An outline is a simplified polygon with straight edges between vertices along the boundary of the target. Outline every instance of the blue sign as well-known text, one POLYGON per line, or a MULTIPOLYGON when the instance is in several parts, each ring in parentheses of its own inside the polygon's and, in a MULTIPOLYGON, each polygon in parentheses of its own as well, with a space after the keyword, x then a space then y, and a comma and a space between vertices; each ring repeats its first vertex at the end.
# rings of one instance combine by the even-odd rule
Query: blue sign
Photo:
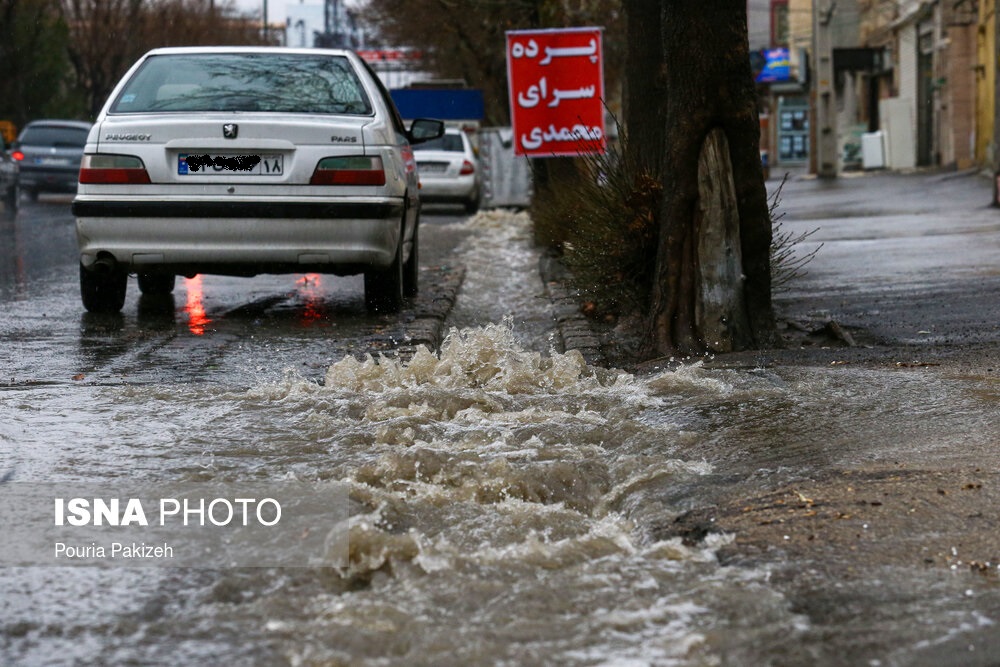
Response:
POLYGON ((484 118, 484 104, 482 92, 477 89, 461 89, 457 88, 425 89, 416 88, 412 89, 394 89, 389 92, 403 119, 410 119, 422 117, 444 120, 480 120, 484 118))
POLYGON ((776 48, 763 51, 765 63, 763 68, 756 79, 757 83, 774 83, 790 81, 791 77, 790 58, 788 48, 776 48))

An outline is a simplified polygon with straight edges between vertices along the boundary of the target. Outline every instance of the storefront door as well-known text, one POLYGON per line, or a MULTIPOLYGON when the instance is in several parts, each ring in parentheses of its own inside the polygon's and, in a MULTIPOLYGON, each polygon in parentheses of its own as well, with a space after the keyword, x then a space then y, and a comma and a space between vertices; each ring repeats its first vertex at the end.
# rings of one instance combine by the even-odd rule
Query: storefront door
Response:
POLYGON ((801 97, 780 97, 778 105, 778 113, 776 133, 777 145, 777 164, 793 165, 805 163, 809 157, 809 111, 807 99, 801 97))

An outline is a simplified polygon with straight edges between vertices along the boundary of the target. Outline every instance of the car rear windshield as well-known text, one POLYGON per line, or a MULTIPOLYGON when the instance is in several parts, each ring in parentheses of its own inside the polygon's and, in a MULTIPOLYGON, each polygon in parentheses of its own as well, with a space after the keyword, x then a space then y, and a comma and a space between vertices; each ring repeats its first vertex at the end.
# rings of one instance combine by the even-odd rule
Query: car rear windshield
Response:
POLYGON ((425 150, 431 150, 455 152, 463 152, 464 148, 461 136, 457 134, 446 134, 441 137, 418 144, 413 147, 414 151, 425 150))
POLYGON ((110 113, 187 112, 227 111, 371 115, 372 106, 352 65, 346 57, 285 54, 166 54, 149 57, 131 78, 112 105, 110 113))
POLYGON ((81 148, 85 145, 88 134, 88 130, 80 128, 53 126, 33 126, 25 129, 19 141, 22 145, 41 146, 49 146, 59 148, 81 148))

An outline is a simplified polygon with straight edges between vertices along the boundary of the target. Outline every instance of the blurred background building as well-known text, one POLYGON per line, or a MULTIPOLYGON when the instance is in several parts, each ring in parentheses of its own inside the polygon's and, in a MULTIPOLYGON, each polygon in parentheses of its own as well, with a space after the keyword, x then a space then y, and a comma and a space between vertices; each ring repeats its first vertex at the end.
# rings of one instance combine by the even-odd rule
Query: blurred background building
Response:
POLYGON ((761 95, 763 150, 767 151, 771 167, 806 167, 816 173, 818 138, 826 132, 835 135, 836 171, 871 168, 908 169, 923 167, 986 168, 992 165, 996 50, 994 35, 995 7, 991 0, 749 0, 751 50, 765 53, 778 50, 772 61, 784 59, 787 68, 769 74, 765 66, 758 78, 761 95), (823 117, 819 96, 825 82, 832 91, 832 117, 823 117), (768 43, 761 45, 762 28, 754 23, 763 15, 769 22, 768 43), (829 58, 831 81, 826 82, 821 65, 829 58))

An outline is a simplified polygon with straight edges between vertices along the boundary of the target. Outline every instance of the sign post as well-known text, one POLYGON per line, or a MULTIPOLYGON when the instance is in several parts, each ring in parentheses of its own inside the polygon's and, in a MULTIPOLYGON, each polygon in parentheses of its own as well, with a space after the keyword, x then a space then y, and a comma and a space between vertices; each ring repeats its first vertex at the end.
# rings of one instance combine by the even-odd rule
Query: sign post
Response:
POLYGON ((574 156, 604 152, 606 144, 604 116, 604 99, 602 33, 601 28, 571 28, 569 29, 512 31, 506 32, 508 79, 515 154, 533 157, 574 156))

